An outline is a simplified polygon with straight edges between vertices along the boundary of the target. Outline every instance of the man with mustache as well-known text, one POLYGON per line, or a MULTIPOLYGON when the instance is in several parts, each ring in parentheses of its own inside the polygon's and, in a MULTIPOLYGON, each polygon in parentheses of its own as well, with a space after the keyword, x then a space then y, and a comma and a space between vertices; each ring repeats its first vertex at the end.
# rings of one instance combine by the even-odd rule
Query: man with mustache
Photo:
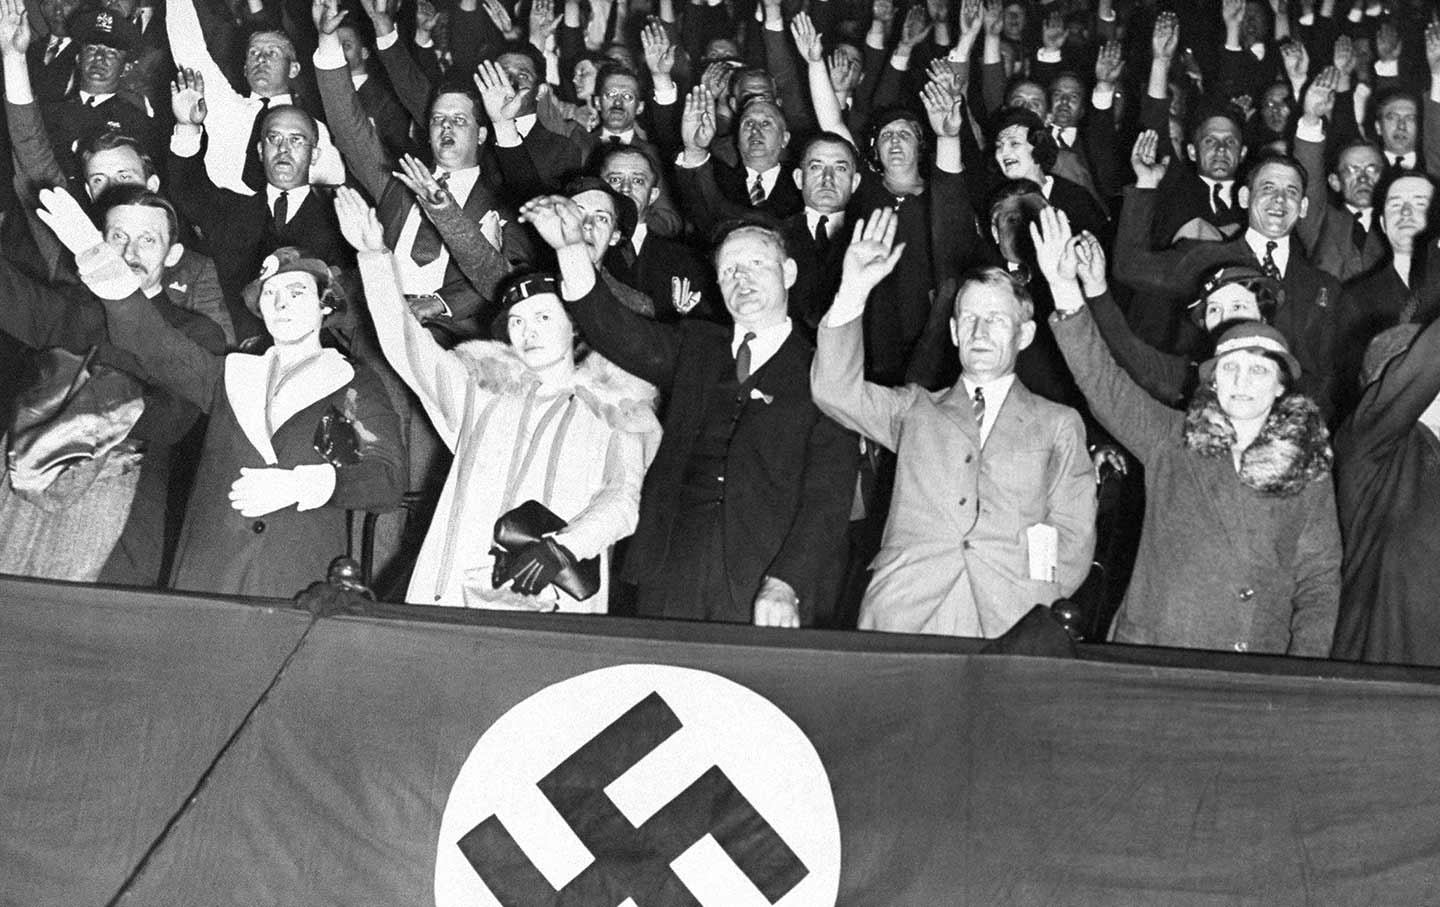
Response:
MULTIPOLYGON (((45 488, 17 494, 8 470, 0 483, 0 572, 153 587, 159 583, 164 543, 171 446, 188 434, 200 410, 159 385, 132 355, 112 344, 103 305, 85 288, 55 288, 20 274, 8 261, 0 260, 0 291, 7 303, 0 307, 0 330, 33 350, 60 347, 77 353, 95 347, 94 364, 116 370, 133 378, 135 397, 144 401, 144 409, 111 451, 70 467, 45 488)), ((179 262, 185 248, 175 240, 176 216, 171 204, 143 186, 121 184, 102 196, 103 241, 116 251, 139 283, 139 297, 164 321, 213 354, 225 351, 221 329, 212 320, 181 308, 182 296, 165 280, 166 268, 179 262)))
POLYGON ((249 196, 215 185, 198 154, 209 122, 206 81, 194 70, 179 70, 172 88, 172 111, 176 120, 168 161, 170 193, 178 209, 205 234, 240 338, 258 335, 263 330, 256 314, 240 302, 243 290, 267 256, 282 246, 298 246, 312 250, 328 262, 350 261, 348 244, 343 242, 330 197, 311 185, 312 167, 323 159, 317 122, 307 113, 294 105, 275 106, 263 116, 258 144, 265 181, 263 192, 249 196))

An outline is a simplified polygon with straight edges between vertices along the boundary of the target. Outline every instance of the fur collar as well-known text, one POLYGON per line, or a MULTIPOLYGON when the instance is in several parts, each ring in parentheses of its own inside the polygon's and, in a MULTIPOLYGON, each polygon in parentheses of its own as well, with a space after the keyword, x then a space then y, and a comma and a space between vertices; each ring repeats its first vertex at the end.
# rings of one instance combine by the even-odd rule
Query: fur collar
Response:
MULTIPOLYGON (((577 367, 573 391, 595 413, 616 429, 636 433, 659 432, 660 426, 655 414, 658 392, 654 386, 628 373, 592 350, 577 367)), ((476 340, 459 344, 454 351, 465 363, 472 376, 482 388, 504 395, 523 396, 541 387, 539 377, 528 368, 509 344, 494 341, 476 340)))
MULTIPOLYGON (((1329 477, 1332 459, 1329 435, 1317 405, 1305 395, 1291 393, 1277 401, 1255 441, 1242 454, 1239 476, 1241 482, 1267 496, 1288 497, 1298 494, 1310 483, 1329 477)), ((1184 440, 1187 448, 1205 457, 1229 457, 1235 441, 1234 427, 1219 405, 1213 390, 1202 388, 1194 396, 1185 415, 1184 440)))

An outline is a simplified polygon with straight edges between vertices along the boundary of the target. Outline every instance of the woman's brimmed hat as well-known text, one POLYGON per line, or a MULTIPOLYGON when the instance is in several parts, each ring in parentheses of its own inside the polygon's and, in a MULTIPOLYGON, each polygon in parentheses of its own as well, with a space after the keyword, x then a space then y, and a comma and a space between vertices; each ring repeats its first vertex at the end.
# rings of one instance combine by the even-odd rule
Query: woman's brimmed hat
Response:
POLYGON ((262 261, 259 275, 243 288, 242 297, 247 309, 256 315, 260 315, 258 302, 262 287, 269 279, 282 273, 301 272, 310 274, 315 278, 319 295, 324 304, 336 309, 342 308, 343 298, 337 293, 331 293, 332 287, 338 291, 339 287, 334 285, 338 271, 306 251, 291 245, 277 249, 262 261))
POLYGON ((1191 302, 1188 307, 1191 316, 1197 325, 1203 326, 1206 302, 1211 294, 1224 287, 1233 284, 1243 285, 1256 296, 1258 308, 1264 320, 1268 320, 1273 314, 1281 292, 1281 283, 1259 268, 1248 265, 1231 265, 1218 268, 1209 274, 1202 285, 1200 295, 1191 302))
POLYGON ((1216 344, 1214 355, 1199 366, 1199 377, 1202 383, 1207 384, 1213 380, 1215 369, 1220 359, 1233 352, 1242 351, 1271 354, 1277 357, 1286 365, 1291 381, 1298 381, 1301 375, 1301 366, 1290 350, 1288 342, 1281 332, 1269 325, 1257 321, 1238 324, 1225 331, 1216 344))
POLYGON ((509 342, 508 331, 508 311, 516 304, 527 299, 542 295, 560 296, 559 280, 551 274, 543 272, 533 272, 511 279, 502 285, 500 297, 500 308, 491 324, 491 335, 496 341, 509 342))

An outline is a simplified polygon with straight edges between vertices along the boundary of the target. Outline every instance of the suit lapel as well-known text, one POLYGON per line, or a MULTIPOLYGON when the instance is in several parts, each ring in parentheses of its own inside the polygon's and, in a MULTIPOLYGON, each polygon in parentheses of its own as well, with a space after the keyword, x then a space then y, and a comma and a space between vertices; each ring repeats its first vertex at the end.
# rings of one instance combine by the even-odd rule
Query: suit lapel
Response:
POLYGON ((337 352, 327 348, 298 366, 281 380, 270 398, 270 376, 275 360, 274 348, 262 355, 232 354, 225 358, 225 383, 227 398, 242 432, 268 465, 278 463, 272 442, 273 434, 296 414, 309 405, 330 395, 353 380, 354 368, 337 352))
MULTIPOLYGON (((1033 417, 1033 398, 1017 378, 1012 384, 1002 403, 984 445, 997 444, 997 450, 1005 451, 1021 449, 1026 430, 1033 417)), ((977 425, 977 438, 979 433, 977 425)))
POLYGON ((954 422, 971 441, 977 450, 982 449, 980 427, 976 419, 972 401, 967 392, 962 377, 936 402, 937 409, 954 422))

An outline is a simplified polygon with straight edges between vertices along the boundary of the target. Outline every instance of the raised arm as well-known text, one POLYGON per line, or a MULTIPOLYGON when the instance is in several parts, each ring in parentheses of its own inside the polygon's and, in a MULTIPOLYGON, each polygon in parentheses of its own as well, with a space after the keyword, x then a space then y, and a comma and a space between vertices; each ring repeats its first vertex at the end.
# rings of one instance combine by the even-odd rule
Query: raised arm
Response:
POLYGON ((1302 115, 1297 126, 1294 139, 1294 154, 1304 167, 1307 175, 1305 194, 1308 204, 1307 215, 1298 221, 1296 231, 1308 253, 1313 254, 1329 209, 1325 177, 1326 144, 1325 119, 1333 112, 1338 71, 1330 66, 1314 79, 1303 95, 1302 115))
POLYGON ((66 177, 56 157, 34 96, 26 57, 31 41, 31 32, 22 0, 0 0, 0 63, 3 67, 6 113, 11 143, 19 173, 36 193, 41 188, 66 185, 66 177))
POLYGON ((794 43, 806 65, 806 76, 816 119, 821 130, 834 132, 854 141, 849 129, 844 120, 823 54, 822 39, 808 14, 801 12, 792 19, 790 27, 794 43))
POLYGON ((862 219, 856 222, 854 238, 844 254, 842 281, 834 302, 817 330, 817 351, 811 367, 811 390, 818 408, 843 426, 872 439, 893 451, 898 447, 901 416, 909 409, 920 390, 913 387, 894 389, 868 382, 863 379, 863 314, 871 290, 892 271, 904 249, 904 244, 894 245, 898 219, 890 208, 876 210, 868 222, 862 219))
POLYGON ((324 113, 336 146, 343 157, 349 172, 377 204, 388 186, 394 162, 390 158, 363 108, 350 76, 339 38, 332 27, 327 33, 322 27, 313 61, 324 113))
MULTIPOLYGON (((431 79, 402 41, 396 28, 386 0, 361 0, 361 4, 374 26, 378 55, 397 98, 415 123, 423 127, 426 125, 426 108, 432 88, 431 79)), ((429 35, 429 28, 422 29, 423 23, 432 23, 438 16, 432 5, 428 10, 417 9, 417 23, 416 40, 429 35)))
POLYGON ((1423 140, 1426 172, 1433 176, 1440 175, 1440 18, 1435 18, 1425 29, 1425 47, 1430 76, 1428 93, 1422 106, 1423 140))

